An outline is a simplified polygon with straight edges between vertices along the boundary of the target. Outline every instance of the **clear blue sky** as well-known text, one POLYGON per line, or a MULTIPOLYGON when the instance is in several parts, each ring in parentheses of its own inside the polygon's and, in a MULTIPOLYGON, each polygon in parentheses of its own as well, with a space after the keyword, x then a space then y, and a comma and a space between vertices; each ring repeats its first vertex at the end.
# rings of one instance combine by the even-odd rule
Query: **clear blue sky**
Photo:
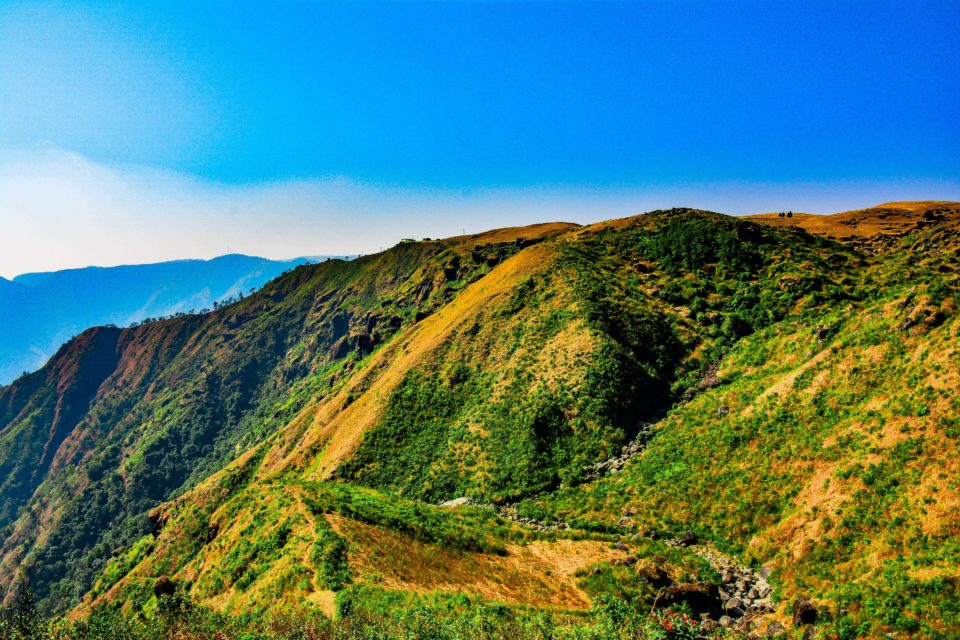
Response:
MULTIPOLYGON (((0 3, 0 148, 18 152, 51 145, 104 168, 137 167, 227 187, 338 177, 378 187, 469 192, 476 189, 585 188, 613 192, 654 186, 681 192, 684 184, 764 183, 765 187, 847 183, 856 185, 933 184, 950 191, 903 196, 955 197, 960 163, 960 2, 943 2, 687 2, 366 2, 0 3)), ((801 209, 803 203, 783 202, 783 208, 801 209)))

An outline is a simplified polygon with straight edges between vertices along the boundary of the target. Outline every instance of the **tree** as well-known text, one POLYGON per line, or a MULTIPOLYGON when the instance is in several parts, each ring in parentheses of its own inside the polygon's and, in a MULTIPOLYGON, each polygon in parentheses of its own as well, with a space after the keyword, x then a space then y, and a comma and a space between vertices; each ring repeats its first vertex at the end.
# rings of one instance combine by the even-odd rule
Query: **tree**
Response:
POLYGON ((4 637, 13 640, 40 640, 44 637, 43 628, 43 619, 39 613, 34 595, 21 569, 18 573, 18 582, 16 594, 12 606, 4 612, 3 621, 0 625, 0 631, 4 632, 4 637))

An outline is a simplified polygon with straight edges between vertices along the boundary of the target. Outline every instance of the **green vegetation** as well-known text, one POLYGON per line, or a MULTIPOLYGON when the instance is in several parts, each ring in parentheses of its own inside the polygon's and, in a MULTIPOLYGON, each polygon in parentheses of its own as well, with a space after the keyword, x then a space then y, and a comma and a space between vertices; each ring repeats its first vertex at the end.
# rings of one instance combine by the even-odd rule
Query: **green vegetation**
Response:
POLYGON ((761 615, 755 624, 782 624, 797 638, 789 607, 801 596, 815 602, 820 636, 842 639, 891 633, 945 639, 960 632, 959 440, 960 436, 960 256, 956 219, 919 225, 899 239, 849 245, 793 227, 777 227, 699 211, 670 210, 575 230, 567 226, 497 231, 462 240, 405 242, 377 256, 295 269, 251 296, 209 314, 172 319, 131 329, 88 332, 66 347, 47 369, 0 390, 0 523, 7 563, 0 572, 12 608, 0 632, 66 638, 343 638, 694 638, 707 633, 691 610, 663 602, 666 585, 716 589, 728 583, 703 555, 711 547, 772 574, 774 612, 761 615), (665 543, 691 531, 708 545, 690 550, 665 543), (72 620, 44 621, 38 614, 63 613, 80 604, 72 620), (641 433, 630 461, 615 458, 641 433), (16 579, 21 565, 37 598, 16 579))

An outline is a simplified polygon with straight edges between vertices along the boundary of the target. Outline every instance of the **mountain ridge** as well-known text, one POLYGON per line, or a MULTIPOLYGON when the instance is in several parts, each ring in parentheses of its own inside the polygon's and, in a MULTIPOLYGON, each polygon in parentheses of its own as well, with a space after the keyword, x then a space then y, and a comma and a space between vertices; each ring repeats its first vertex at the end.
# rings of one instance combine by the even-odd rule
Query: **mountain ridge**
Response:
MULTIPOLYGON (((812 596, 827 628, 838 634, 892 630, 934 637, 960 625, 951 612, 960 578, 951 573, 950 512, 957 491, 936 495, 923 475, 950 479, 949 445, 958 436, 959 402, 940 381, 956 379, 958 206, 920 203, 913 212, 897 203, 872 209, 876 234, 836 237, 830 227, 779 224, 784 218, 736 218, 683 208, 584 226, 552 225, 409 243, 353 261, 299 267, 242 301, 205 314, 116 331, 124 350, 77 429, 60 443, 64 462, 5 513, 3 582, 9 589, 18 566, 27 565, 46 607, 63 611, 85 596, 78 617, 117 602, 130 613, 156 607, 155 580, 168 579, 189 600, 225 612, 310 607, 328 614, 375 610, 400 594, 467 593, 568 616, 614 594, 647 612, 657 593, 643 575, 692 591, 689 574, 706 584, 720 579, 700 555, 710 549, 676 550, 644 532, 659 530, 669 539, 691 529, 721 550, 774 568, 777 599, 740 618, 740 624, 788 624, 792 599, 812 596), (629 450, 622 472, 594 477, 590 469, 629 450), (80 521, 99 518, 85 538, 65 537, 80 521), (855 373, 851 363, 879 350, 889 354, 890 373, 873 354, 855 373), (395 552, 371 564, 372 546, 387 540, 395 552), (878 610, 875 600, 895 602, 901 584, 915 599, 878 610), (933 513, 919 535, 909 525, 922 507, 933 513), (457 578, 444 581, 430 558, 438 554, 457 578), (844 584, 855 571, 874 577, 870 587, 844 584), (849 497, 821 499, 826 478, 849 497), (805 526, 838 533, 804 543, 805 526), (927 573, 906 574, 891 548, 927 573), (917 377, 927 385, 901 395, 900 381, 917 377), (801 419, 837 430, 821 444, 822 429, 804 429, 801 419), (802 552, 788 563, 779 553, 787 540, 802 552), (787 463, 781 477, 755 451, 787 463), (836 510, 836 519, 802 514, 825 505, 836 510), (869 563, 871 552, 885 555, 889 575, 869 563), (577 593, 572 613, 557 603, 564 592, 577 593), (478 586, 492 574, 505 586, 501 591, 478 586), (905 549, 883 540, 898 534, 914 542, 905 549), (943 620, 923 619, 920 605, 936 610, 943 620), (83 510, 91 502, 137 505, 83 510), (859 308, 869 323, 846 320, 859 308), (465 496, 463 507, 436 506, 465 496), (897 483, 876 488, 884 472, 897 483)), ((34 411, 47 411, 54 426, 64 393, 50 365, 0 392, 0 443, 24 442, 23 433, 50 434, 34 411)), ((8 485, 15 459, 0 460, 8 485)))
POLYGON ((0 383, 11 381, 22 372, 36 369, 69 337, 90 326, 110 323, 124 326, 145 319, 200 309, 246 293, 306 259, 275 261, 235 254, 206 260, 182 260, 162 263, 69 269, 60 271, 22 274, 13 279, 0 282, 0 312, 4 319, 5 332, 0 341, 0 383))

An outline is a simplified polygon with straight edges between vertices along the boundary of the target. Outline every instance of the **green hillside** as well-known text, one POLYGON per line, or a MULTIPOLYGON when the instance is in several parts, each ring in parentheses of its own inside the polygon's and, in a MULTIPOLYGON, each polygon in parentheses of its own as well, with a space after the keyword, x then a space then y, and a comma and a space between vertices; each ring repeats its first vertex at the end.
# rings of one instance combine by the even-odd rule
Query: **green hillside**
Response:
POLYGON ((63 348, 46 368, 0 390, 0 491, 4 557, 0 578, 13 605, 22 574, 47 614, 73 613, 58 625, 57 637, 212 637, 214 628, 230 637, 688 637, 749 632, 827 637, 951 637, 960 632, 960 457, 960 328, 960 207, 949 203, 896 203, 852 216, 742 219, 679 208, 585 227, 557 224, 400 245, 372 257, 300 267, 242 301, 216 311, 122 330, 91 329, 63 348))

